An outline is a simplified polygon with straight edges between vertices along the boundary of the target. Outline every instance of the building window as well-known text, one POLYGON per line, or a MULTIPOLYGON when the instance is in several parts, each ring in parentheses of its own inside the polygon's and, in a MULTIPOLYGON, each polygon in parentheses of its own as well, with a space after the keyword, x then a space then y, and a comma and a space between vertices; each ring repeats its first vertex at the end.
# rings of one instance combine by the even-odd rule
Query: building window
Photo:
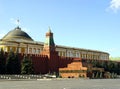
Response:
POLYGON ((36 48, 33 49, 33 54, 37 53, 36 52, 36 48))
POLYGON ((27 48, 25 48, 25 53, 27 53, 27 48))
POLYGON ((76 57, 80 57, 79 53, 77 51, 76 56, 76 57))
POLYGON ((70 57, 70 51, 67 52, 67 57, 70 57))
POLYGON ((38 49, 38 55, 40 53, 40 49, 38 49))
POLYGON ((29 48, 29 53, 32 53, 32 48, 29 48))
POLYGON ((66 52, 64 52, 64 56, 66 56, 66 52))
POLYGON ((10 47, 10 51, 12 51, 12 47, 10 47))

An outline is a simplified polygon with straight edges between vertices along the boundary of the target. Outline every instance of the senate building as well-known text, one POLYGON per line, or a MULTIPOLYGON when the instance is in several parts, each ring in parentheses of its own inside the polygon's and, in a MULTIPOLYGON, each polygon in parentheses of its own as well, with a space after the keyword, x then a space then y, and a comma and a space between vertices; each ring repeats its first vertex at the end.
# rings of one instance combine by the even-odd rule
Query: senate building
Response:
MULTIPOLYGON (((13 50, 15 53, 18 48, 19 53, 32 54, 40 54, 43 50, 44 42, 36 41, 31 38, 33 37, 31 37, 18 26, 18 27, 15 28, 8 32, 4 37, 0 39, 0 48, 4 48, 2 49, 6 52, 10 52, 8 51, 13 50)), ((109 60, 109 53, 96 50, 86 49, 74 47, 72 47, 61 45, 55 45, 56 49, 56 52, 57 50, 59 56, 66 57, 72 57, 81 58, 88 59, 103 60, 109 60)), ((50 28, 49 29, 50 31, 50 28)))
POLYGON ((25 54, 26 55, 32 55, 29 57, 31 57, 35 74, 39 74, 54 73, 54 72, 60 76, 65 78, 72 77, 81 77, 79 76, 89 77, 90 75, 90 73, 92 73, 93 76, 94 71, 100 71, 98 72, 103 73, 105 72, 103 68, 94 68, 94 66, 91 66, 91 64, 87 62, 83 61, 84 60, 92 60, 97 61, 95 60, 109 61, 109 53, 96 50, 85 49, 81 48, 71 47, 67 46, 57 45, 54 43, 53 33, 52 33, 50 28, 49 28, 47 33, 46 34, 46 38, 44 42, 35 41, 25 32, 18 26, 9 32, 2 38, 0 40, 0 48, 4 50, 7 54, 8 53, 12 50, 13 52, 17 52, 21 55, 19 55, 19 59, 22 60, 25 54), (87 72, 89 71, 88 70, 93 71, 91 72, 87 72))

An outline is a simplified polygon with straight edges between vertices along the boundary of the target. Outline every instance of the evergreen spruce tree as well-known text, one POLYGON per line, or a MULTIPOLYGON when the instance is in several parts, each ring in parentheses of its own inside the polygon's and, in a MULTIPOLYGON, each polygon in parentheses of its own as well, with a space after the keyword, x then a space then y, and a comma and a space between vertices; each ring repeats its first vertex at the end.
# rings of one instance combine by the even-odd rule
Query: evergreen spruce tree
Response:
POLYGON ((13 51, 10 51, 6 60, 6 68, 7 74, 14 74, 15 67, 14 64, 15 66, 14 62, 15 56, 13 51))
POLYGON ((32 61, 30 58, 31 57, 24 56, 24 58, 21 64, 21 74, 33 74, 34 73, 32 61))
POLYGON ((11 52, 9 53, 6 61, 6 68, 7 74, 20 74, 21 69, 20 65, 20 63, 21 65, 20 60, 18 56, 18 53, 13 54, 15 53, 13 51, 9 51, 11 52))
POLYGON ((0 74, 5 74, 5 55, 3 49, 1 49, 0 52, 0 74))
POLYGON ((18 51, 15 55, 14 60, 14 65, 15 69, 14 70, 15 74, 20 74, 21 72, 21 63, 19 58, 18 51))
POLYGON ((120 75, 120 63, 117 63, 117 74, 120 75))

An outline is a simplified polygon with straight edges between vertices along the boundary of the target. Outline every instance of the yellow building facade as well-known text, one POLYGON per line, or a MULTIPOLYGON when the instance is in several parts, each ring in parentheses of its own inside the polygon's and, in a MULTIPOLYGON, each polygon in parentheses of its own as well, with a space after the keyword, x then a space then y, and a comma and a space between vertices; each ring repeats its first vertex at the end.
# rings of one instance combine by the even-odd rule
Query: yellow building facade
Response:
MULTIPOLYGON (((34 41, 26 32, 22 31, 23 30, 19 27, 17 27, 15 28, 9 32, 2 38, 0 40, 0 48, 4 48, 2 49, 6 52, 10 52, 8 51, 13 50, 14 52, 18 51, 20 53, 35 54, 40 54, 40 53, 43 49, 43 47, 44 43, 42 42, 34 41)), ((82 58, 87 59, 102 60, 109 60, 109 53, 96 50, 85 49, 81 48, 72 47, 66 46, 56 45, 56 51, 58 51, 59 56, 67 57, 71 57, 82 58)))

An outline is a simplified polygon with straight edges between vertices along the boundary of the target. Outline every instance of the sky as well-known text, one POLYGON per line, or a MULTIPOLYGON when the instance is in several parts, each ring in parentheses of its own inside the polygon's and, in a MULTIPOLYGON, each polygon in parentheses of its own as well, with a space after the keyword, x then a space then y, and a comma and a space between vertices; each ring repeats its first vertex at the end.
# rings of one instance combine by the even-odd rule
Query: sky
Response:
POLYGON ((0 39, 6 34, 10 31, 12 30, 19 25, 22 29, 22 30, 26 32, 36 41, 44 42, 45 38, 45 34, 50 26, 51 30, 54 34, 54 38, 55 44, 73 47, 89 49, 98 50, 107 52, 113 57, 120 57, 120 5, 120 0, 0 0, 0 39), (17 23, 17 20, 19 20, 19 23, 17 23))

